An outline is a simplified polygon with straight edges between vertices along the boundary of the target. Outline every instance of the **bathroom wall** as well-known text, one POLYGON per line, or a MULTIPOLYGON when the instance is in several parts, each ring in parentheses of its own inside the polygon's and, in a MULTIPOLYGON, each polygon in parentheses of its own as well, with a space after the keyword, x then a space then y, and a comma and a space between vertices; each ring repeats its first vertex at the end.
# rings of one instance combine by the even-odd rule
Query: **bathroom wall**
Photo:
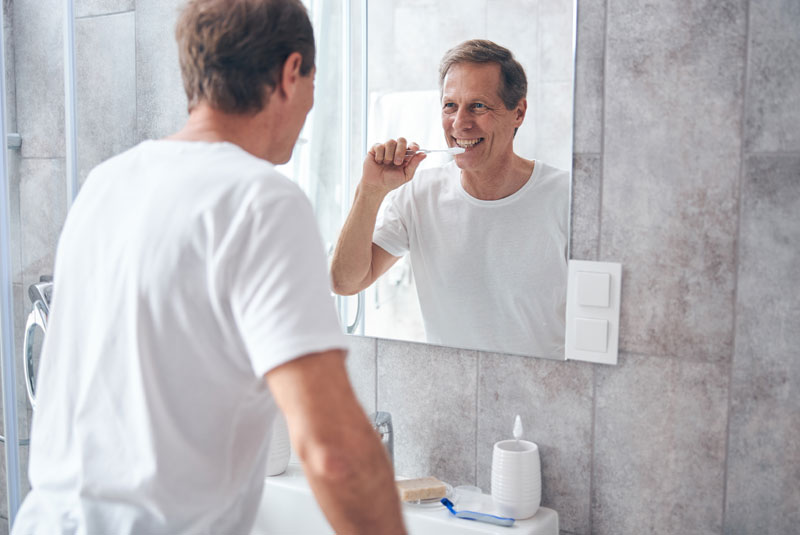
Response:
POLYGON ((558 362, 373 339, 354 339, 350 367, 366 406, 393 413, 397 472, 408 475, 435 474, 454 484, 476 484, 488 491, 492 443, 510 435, 515 413, 522 414, 527 437, 540 443, 544 474, 544 504, 560 511, 562 532, 571 534, 710 533, 794 533, 800 519, 800 369, 794 348, 800 343, 800 42, 800 5, 789 0, 766 2, 738 0, 686 2, 579 0, 574 172, 573 257, 623 263, 621 351, 618 367, 558 362))
MULTIPOLYGON (((510 434, 515 413, 522 414, 527 437, 540 443, 544 474, 544 504, 559 511, 563 534, 707 533, 791 533, 800 523, 800 366, 793 350, 800 342, 800 126, 800 7, 792 0, 700 0, 693 2, 579 0, 578 61, 576 79, 573 257, 621 262, 624 268, 620 365, 613 367, 575 362, 560 362, 355 337, 348 365, 364 407, 391 411, 395 426, 396 467, 404 475, 435 474, 453 484, 476 484, 488 491, 492 443, 510 434)), ((172 42, 156 42, 152 36, 174 23, 176 2, 153 0, 75 0, 79 90, 93 96, 79 101, 81 176, 94 164, 144 138, 164 135, 181 124, 186 114, 172 42)), ((54 247, 64 215, 64 163, 61 1, 55 0, 5 0, 14 28, 7 27, 7 39, 13 39, 15 110, 10 111, 24 140, 11 198, 17 200, 19 269, 15 270, 18 331, 29 308, 21 290, 52 268, 54 247)))

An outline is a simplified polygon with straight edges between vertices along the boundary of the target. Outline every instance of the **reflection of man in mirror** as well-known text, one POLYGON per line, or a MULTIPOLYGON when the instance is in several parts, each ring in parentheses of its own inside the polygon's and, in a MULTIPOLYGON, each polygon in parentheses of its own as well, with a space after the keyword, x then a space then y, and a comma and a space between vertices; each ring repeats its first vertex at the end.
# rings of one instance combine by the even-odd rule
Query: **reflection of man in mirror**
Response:
POLYGON ((334 291, 348 296, 367 288, 405 254, 409 253, 428 342, 444 345, 543 356, 563 356, 566 288, 569 193, 569 174, 539 161, 529 160, 514 153, 513 140, 527 113, 527 80, 523 69, 508 49, 486 40, 470 40, 447 51, 440 65, 442 124, 448 147, 460 147, 466 150, 444 166, 414 173, 425 154, 413 154, 420 147, 401 138, 372 146, 367 156, 351 210, 340 236, 331 268, 334 291))

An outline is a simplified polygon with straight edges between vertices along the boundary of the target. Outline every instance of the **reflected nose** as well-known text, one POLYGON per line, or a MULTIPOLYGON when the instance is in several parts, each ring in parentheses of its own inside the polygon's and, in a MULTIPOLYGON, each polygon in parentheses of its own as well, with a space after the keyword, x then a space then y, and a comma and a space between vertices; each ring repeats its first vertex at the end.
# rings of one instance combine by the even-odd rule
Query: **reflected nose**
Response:
POLYGON ((456 111, 454 115, 453 122, 453 127, 455 131, 461 131, 470 129, 473 125, 467 109, 461 108, 456 111))

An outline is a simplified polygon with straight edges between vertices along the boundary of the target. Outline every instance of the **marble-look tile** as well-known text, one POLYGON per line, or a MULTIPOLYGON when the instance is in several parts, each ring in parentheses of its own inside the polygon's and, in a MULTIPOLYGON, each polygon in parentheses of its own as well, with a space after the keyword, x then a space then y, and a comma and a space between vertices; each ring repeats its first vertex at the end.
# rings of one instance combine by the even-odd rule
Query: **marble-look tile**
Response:
POLYGON ((574 136, 574 153, 599 153, 602 149, 603 107, 604 68, 605 50, 605 18, 606 4, 605 0, 580 0, 577 4, 577 25, 575 71, 574 136))
POLYGON ((367 414, 376 411, 376 361, 377 343, 376 339, 362 336, 348 336, 349 351, 346 364, 351 383, 358 399, 367 414))
POLYGON ((571 259, 590 260, 596 260, 600 229, 601 175, 601 156, 596 154, 575 154, 573 161, 573 166, 571 198, 571 230, 570 255, 571 259))
POLYGON ((572 83, 574 68, 574 52, 573 48, 574 40, 574 0, 540 0, 538 19, 540 42, 539 50, 540 56, 540 82, 567 82, 572 83))
POLYGON ((77 20, 75 26, 77 90, 80 97, 77 102, 77 124, 78 175, 82 183, 91 169, 103 161, 133 146, 136 140, 136 75, 135 52, 135 16, 133 12, 77 20))
POLYGON ((398 475, 410 477, 434 476, 453 485, 475 484, 475 461, 477 352, 412 343, 378 340, 377 410, 390 412, 393 419, 394 437, 395 470, 398 475))
POLYGON ((741 139, 742 79, 744 71, 746 1, 742 0, 704 1, 690 5, 642 0, 625 4, 609 4, 607 48, 600 259, 624 264, 620 346, 623 351, 652 355, 672 355, 688 359, 712 361, 729 360, 733 349, 733 306, 737 201, 741 139))
MULTIPOLYGON (((403 90, 430 89, 438 87, 438 68, 440 60, 446 51, 464 40, 486 35, 486 17, 473 15, 486 13, 486 0, 467 0, 460 2, 456 10, 449 3, 426 0, 419 3, 397 2, 383 10, 388 19, 381 25, 385 30, 375 36, 385 35, 391 38, 392 46, 388 57, 383 60, 378 59, 379 65, 390 66, 383 78, 387 89, 394 91, 403 90)), ((376 30, 370 27, 370 33, 376 30)))
POLYGON ((657 358, 622 354, 617 367, 596 367, 594 459, 593 464, 592 533, 616 535, 651 533, 679 533, 683 535, 721 533, 728 392, 728 364, 696 362, 673 358, 657 358))
POLYGON ((725 534, 795 533, 800 522, 800 402, 800 361, 797 357, 797 348, 800 344, 800 287, 798 281, 800 230, 800 156, 784 157, 763 157, 747 158, 742 195, 737 302, 736 349, 733 361, 725 534))
POLYGON ((491 0, 488 4, 491 13, 487 13, 486 24, 486 38, 510 49, 525 70, 528 81, 528 95, 529 101, 533 95, 532 88, 536 87, 539 79, 540 43, 539 37, 541 29, 538 23, 538 7, 536 3, 528 0, 491 0))
MULTIPOLYGON (((503 14, 495 10, 494 3, 499 0, 458 0, 454 2, 443 2, 439 0, 431 2, 435 7, 434 15, 428 24, 433 24, 433 31, 428 34, 419 35, 422 43, 429 42, 435 37, 436 47, 436 52, 433 56, 436 62, 435 71, 438 81, 438 64, 445 52, 465 40, 485 37, 487 32, 488 18, 497 16, 511 18, 511 14, 503 14), (455 12, 459 14, 454 17, 455 12), (485 16, 475 16, 480 14, 485 16)), ((404 1, 398 5, 405 5, 404 1)))
POLYGON ((561 169, 568 170, 572 167, 573 107, 572 80, 563 82, 556 82, 540 83, 537 89, 536 106, 536 152, 533 156, 561 169))
MULTIPOLYGON (((8 515, 7 484, 6 478, 5 447, 5 443, 0 443, 0 458, 2 461, 0 464, 0 519, 7 519, 8 515)), ((20 484, 20 504, 30 490, 30 488, 27 476, 28 470, 28 445, 19 447, 19 468, 20 472, 19 476, 20 484)), ((4 534, 3 527, 4 521, 0 521, 0 535, 4 534)))
POLYGON ((175 25, 183 2, 179 0, 137 0, 136 5, 136 57, 137 123, 138 141, 166 136, 180 129, 188 118, 187 101, 183 87, 178 60, 178 50, 174 35, 175 25))
POLYGON ((593 374, 592 365, 578 362, 560 362, 497 354, 481 353, 479 369, 477 450, 478 486, 485 492, 490 492, 492 455, 494 442, 511 438, 515 416, 520 413, 524 429, 523 438, 536 442, 539 447, 542 466, 542 505, 558 510, 561 529, 581 533, 590 533, 590 496, 593 374))
MULTIPOLYGON (((23 379, 22 368, 22 361, 21 357, 23 349, 23 338, 25 327, 26 312, 23 307, 23 294, 22 285, 14 283, 12 286, 12 305, 14 317, 14 323, 13 327, 14 337, 14 356, 17 399, 18 426, 18 434, 20 438, 27 437, 27 428, 28 421, 26 417, 26 407, 27 401, 23 379)), ((3 400, 0 395, 0 434, 4 434, 3 427, 4 423, 3 400)), ((3 461, 0 458, 0 465, 3 461)))
POLYGON ((126 12, 132 12, 135 8, 135 0, 74 0, 74 14, 75 18, 96 16, 126 12))
POLYGON ((16 76, 15 53, 14 10, 11 0, 3 0, 4 16, 4 24, 3 28, 5 40, 4 44, 5 48, 5 63, 6 103, 6 121, 9 133, 17 132, 16 109, 16 76))
POLYGON ((23 288, 27 289, 29 285, 39 280, 40 275, 52 274, 57 243, 66 214, 66 188, 64 180, 65 172, 64 161, 60 159, 22 159, 20 166, 20 197, 23 275, 23 288))
MULTIPOLYGON (((11 277, 13 283, 22 283, 19 208, 19 149, 10 149, 5 151, 8 181, 9 217, 10 221, 9 230, 9 251, 11 255, 11 277)), ((5 76, 6 92, 6 121, 8 133, 17 133, 16 100, 16 79, 14 25, 14 12, 12 2, 8 0, 3 0, 4 16, 5 76)))
POLYGON ((56 0, 16 0, 13 6, 16 78, 17 124, 23 140, 21 150, 23 157, 63 157, 65 152, 64 127, 65 116, 64 111, 63 22, 63 2, 56 0))
MULTIPOLYGON (((22 284, 13 284, 14 302, 14 339, 15 355, 14 359, 15 369, 18 428, 18 434, 21 439, 29 437, 30 421, 29 411, 30 407, 28 400, 25 374, 23 365, 24 343, 24 336, 27 318, 30 310, 27 288, 23 288, 22 284)), ((43 338, 42 332, 37 330, 34 334, 35 350, 39 350, 43 338)), ((3 419, 0 414, 0 427, 3 419)))
POLYGON ((800 151, 800 68, 800 4, 795 0, 750 0, 750 9, 747 94, 745 117, 745 148, 752 152, 800 151))
POLYGON ((20 213, 20 155, 18 150, 8 150, 6 154, 8 185, 9 214, 10 220, 9 230, 10 234, 9 246, 9 250, 11 257, 11 275, 13 283, 21 283, 23 266, 22 261, 22 247, 20 213))
MULTIPOLYGON (((393 9, 398 3, 393 0, 371 0, 368 5, 368 47, 369 83, 371 92, 384 92, 394 86, 394 74, 392 69, 382 68, 389 62, 393 60, 394 55, 397 51, 393 35, 393 9)), ((333 59, 333 51, 331 46, 326 46, 328 41, 334 36, 327 32, 318 32, 314 35, 319 45, 317 53, 321 58, 317 61, 322 65, 321 57, 327 57, 333 59)), ((330 24, 335 24, 340 15, 336 13, 322 13, 326 20, 331 20, 330 24)), ((437 83, 436 72, 427 74, 434 77, 433 82, 437 83)), ((334 5, 326 3, 322 5, 329 9, 334 5)), ((369 143, 375 141, 370 137, 369 143)))

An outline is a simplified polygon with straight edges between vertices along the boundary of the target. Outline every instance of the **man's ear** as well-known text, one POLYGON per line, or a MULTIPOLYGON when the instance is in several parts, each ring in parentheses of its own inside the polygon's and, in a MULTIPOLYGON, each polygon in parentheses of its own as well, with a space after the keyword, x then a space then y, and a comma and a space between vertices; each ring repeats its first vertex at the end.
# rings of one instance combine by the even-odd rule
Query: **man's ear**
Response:
POLYGON ((527 98, 522 98, 518 104, 514 111, 515 115, 515 120, 514 124, 517 129, 522 124, 526 114, 527 108, 527 98))
POLYGON ((291 97, 296 90, 298 82, 301 76, 301 69, 303 61, 302 55, 298 52, 292 52, 288 57, 282 66, 280 78, 276 89, 286 97, 291 97))

